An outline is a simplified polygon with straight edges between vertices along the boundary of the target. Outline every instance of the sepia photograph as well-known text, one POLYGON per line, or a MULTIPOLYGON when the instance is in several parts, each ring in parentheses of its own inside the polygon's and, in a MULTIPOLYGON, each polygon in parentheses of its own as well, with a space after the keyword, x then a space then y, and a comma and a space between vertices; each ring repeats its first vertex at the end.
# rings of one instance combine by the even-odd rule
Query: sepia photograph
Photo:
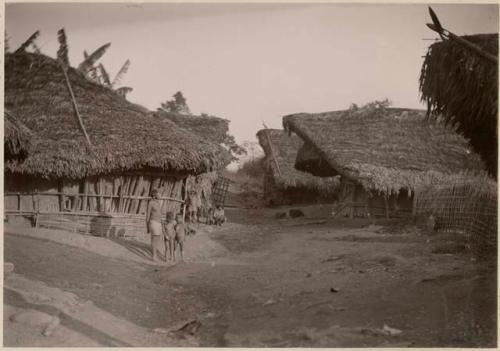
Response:
POLYGON ((3 274, 3 347, 23 347, 410 348, 496 348, 498 344, 498 282, 497 278, 498 61, 499 5, 495 3, 341 3, 155 2, 75 3, 67 2, 6 2, 5 7, 4 49, 3 274))

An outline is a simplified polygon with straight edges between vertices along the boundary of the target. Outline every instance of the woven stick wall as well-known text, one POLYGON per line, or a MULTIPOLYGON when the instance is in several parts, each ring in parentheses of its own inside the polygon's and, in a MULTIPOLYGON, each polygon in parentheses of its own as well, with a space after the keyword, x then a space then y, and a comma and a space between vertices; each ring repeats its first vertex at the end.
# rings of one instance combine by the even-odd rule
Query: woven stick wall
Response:
POLYGON ((475 179, 468 180, 462 179, 448 185, 429 186, 418 193, 416 204, 416 214, 426 216, 433 214, 436 220, 436 229, 440 231, 449 231, 462 233, 466 235, 474 252, 479 259, 484 259, 494 257, 497 247, 497 187, 495 182, 484 180, 480 183, 475 179))

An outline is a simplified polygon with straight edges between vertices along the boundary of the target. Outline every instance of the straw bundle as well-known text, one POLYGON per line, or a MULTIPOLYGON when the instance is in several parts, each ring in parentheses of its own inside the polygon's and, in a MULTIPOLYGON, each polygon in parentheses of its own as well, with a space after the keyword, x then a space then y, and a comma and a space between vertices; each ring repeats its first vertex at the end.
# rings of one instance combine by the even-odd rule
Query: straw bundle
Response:
MULTIPOLYGON (((423 63, 420 79, 421 100, 428 104, 429 111, 443 116, 445 121, 458 125, 458 130, 470 140, 472 146, 482 157, 490 174, 496 175, 497 169, 497 133, 498 95, 498 68, 496 64, 485 59, 474 52, 450 40, 446 40, 431 45, 423 63)), ((462 37, 495 56, 498 56, 498 34, 482 34, 462 37)))

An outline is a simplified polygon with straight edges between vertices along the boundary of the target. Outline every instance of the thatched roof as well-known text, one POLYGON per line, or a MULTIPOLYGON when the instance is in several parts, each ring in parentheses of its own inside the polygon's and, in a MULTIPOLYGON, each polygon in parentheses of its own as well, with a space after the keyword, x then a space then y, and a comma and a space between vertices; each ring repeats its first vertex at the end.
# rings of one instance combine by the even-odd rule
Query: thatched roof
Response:
POLYGON ((483 165, 479 157, 470 151, 467 141, 449 127, 445 127, 442 123, 425 121, 425 111, 389 108, 378 108, 374 109, 355 109, 317 114, 302 113, 283 117, 284 128, 294 132, 306 142, 306 147, 299 152, 296 167, 314 172, 314 167, 329 175, 339 174, 362 185, 367 189, 387 193, 397 192, 402 188, 414 190, 422 184, 442 175, 467 170, 475 171, 483 169, 483 165))
POLYGON ((160 117, 166 118, 176 124, 180 127, 189 131, 199 136, 210 140, 216 143, 221 144, 225 141, 226 135, 229 130, 229 120, 212 116, 206 116, 186 115, 177 113, 162 111, 158 111, 154 114, 160 117))
MULTIPOLYGON (((459 131, 469 138, 475 151, 481 155, 490 173, 496 175, 497 169, 497 125, 498 103, 498 68, 497 64, 484 58, 473 51, 451 40, 444 40, 430 46, 422 67, 420 79, 420 88, 422 100, 426 102, 433 113, 441 115, 447 120, 458 125, 459 131)), ((476 45, 486 52, 498 57, 498 34, 480 34, 461 37, 476 45)))
POLYGON ((32 132, 11 113, 7 109, 4 112, 4 145, 5 159, 8 160, 15 158, 25 158, 31 145, 32 132))
POLYGON ((5 78, 5 105, 29 128, 36 133, 33 139, 33 150, 23 162, 14 161, 5 163, 5 171, 41 176, 47 178, 67 177, 77 179, 99 174, 146 169, 193 174, 209 171, 219 166, 223 159, 220 146, 187 132, 168 120, 155 117, 143 107, 130 103, 110 89, 86 79, 80 72, 72 68, 68 68, 68 75, 84 125, 90 138, 93 147, 89 147, 79 127, 62 71, 56 60, 42 55, 26 53, 6 55, 5 78))
POLYGON ((221 156, 223 160, 220 165, 220 168, 223 168, 229 164, 233 158, 230 152, 224 144, 229 139, 229 120, 213 116, 203 115, 199 116, 193 115, 186 115, 177 113, 162 111, 157 111, 154 115, 160 118, 165 118, 173 122, 178 126, 212 143, 223 146, 223 150, 221 152, 221 156))
POLYGON ((295 167, 295 163, 298 151, 304 143, 298 136, 288 136, 285 131, 276 129, 262 129, 257 134, 258 140, 265 153, 264 164, 266 168, 273 178, 276 185, 283 189, 297 187, 301 187, 328 192, 333 192, 339 183, 339 179, 334 177, 325 177, 323 178, 314 176, 309 173, 297 170, 295 167), (270 139, 272 145, 268 144, 270 139), (279 171, 276 163, 276 161, 279 166, 279 171))

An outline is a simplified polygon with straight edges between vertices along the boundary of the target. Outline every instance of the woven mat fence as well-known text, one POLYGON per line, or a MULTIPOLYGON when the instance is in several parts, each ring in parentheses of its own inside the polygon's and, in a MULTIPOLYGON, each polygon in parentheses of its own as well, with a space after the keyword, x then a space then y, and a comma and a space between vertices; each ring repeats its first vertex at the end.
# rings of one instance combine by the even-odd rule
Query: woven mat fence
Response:
POLYGON ((496 185, 476 184, 472 182, 458 182, 460 183, 427 187, 418 193, 416 205, 416 215, 428 217, 432 214, 435 218, 437 231, 455 232, 465 234, 472 250, 479 260, 496 257, 497 243, 497 194, 496 185))

